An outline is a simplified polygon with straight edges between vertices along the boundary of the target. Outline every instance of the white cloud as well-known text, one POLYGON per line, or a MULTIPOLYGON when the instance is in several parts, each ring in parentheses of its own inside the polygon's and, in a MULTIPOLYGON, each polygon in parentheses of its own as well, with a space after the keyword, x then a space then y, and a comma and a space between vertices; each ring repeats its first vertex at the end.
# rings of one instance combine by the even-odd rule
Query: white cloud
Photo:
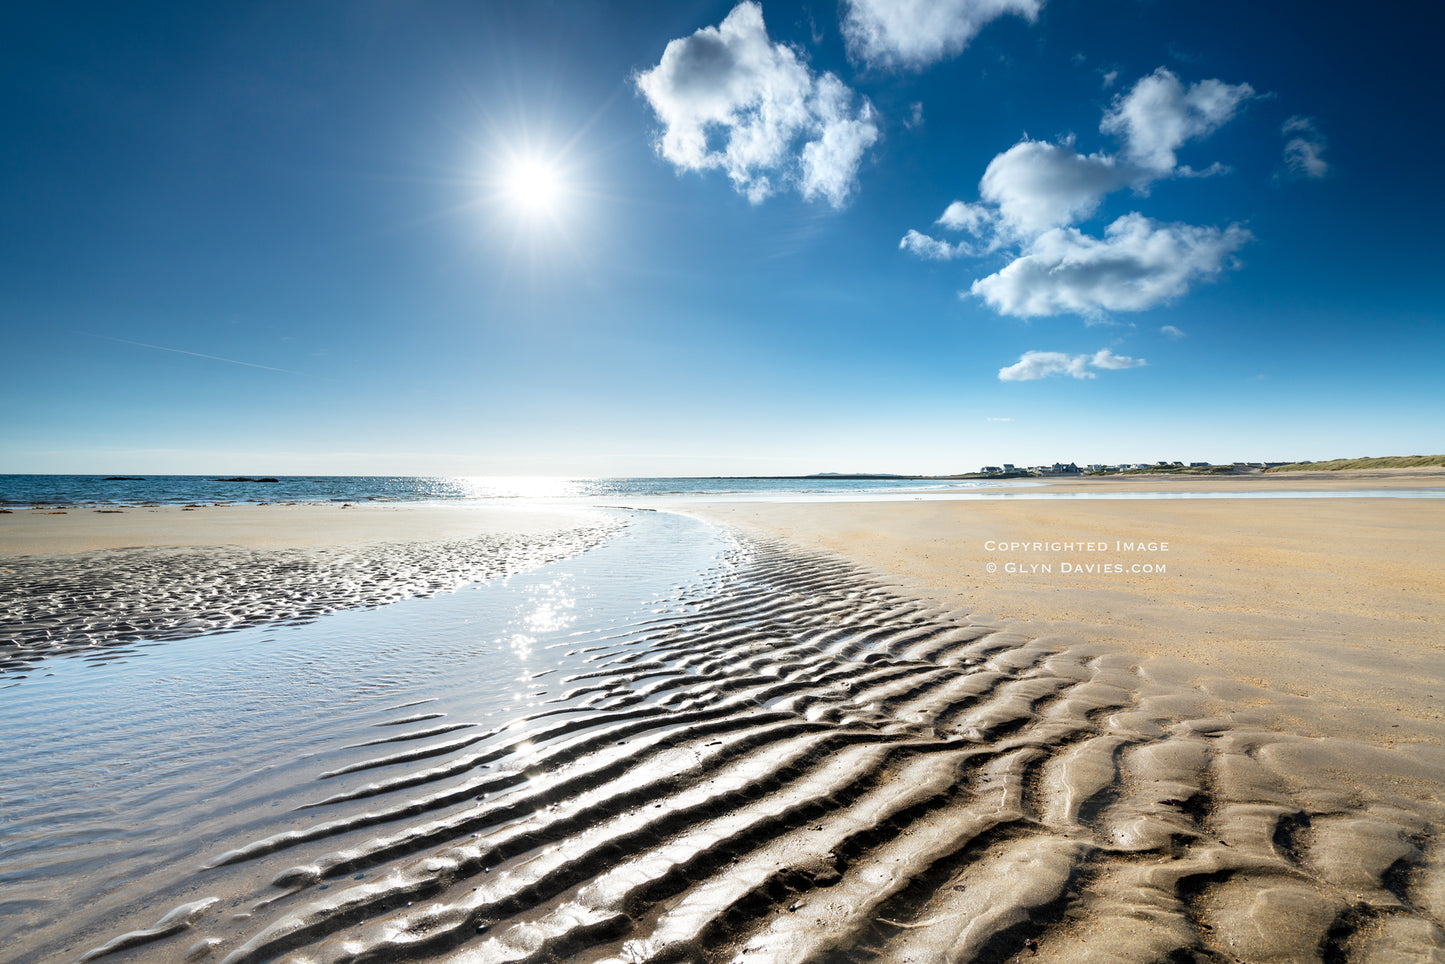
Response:
POLYGON ((1013 365, 1000 369, 998 376, 1001 381, 1016 381, 1037 380, 1056 374, 1066 374, 1082 379, 1096 377, 1085 368, 1089 355, 1070 355, 1059 352, 1027 351, 1023 354, 1018 362, 1013 365))
POLYGON ((965 243, 951 244, 946 241, 932 237, 911 229, 900 241, 899 246, 900 250, 905 250, 927 260, 946 260, 974 254, 973 248, 965 243))
POLYGON ((1141 367, 1147 364, 1146 360, 1116 355, 1108 349, 1102 349, 1092 355, 1084 354, 1072 355, 1060 352, 1026 351, 1015 364, 1000 369, 998 377, 1003 381, 1019 381, 1036 380, 1059 374, 1065 374, 1078 379, 1091 379, 1096 377, 1095 372, 1089 369, 1112 370, 1141 367))
POLYGON ((1165 325, 1160 328, 1161 333, 1173 339, 1181 339, 1186 337, 1186 333, 1174 325, 1165 325))
POLYGON ((948 229, 964 231, 974 235, 980 235, 994 225, 997 216, 990 208, 981 204, 971 204, 960 201, 954 201, 945 210, 935 223, 948 229))
POLYGON ((924 114, 922 102, 914 102, 910 107, 910 116, 903 121, 905 128, 910 130, 922 126, 924 122, 924 114))
MULTIPOLYGON (((952 245, 923 233, 909 230, 899 247, 924 258, 939 259, 1007 250, 1014 260, 996 273, 974 281, 969 291, 1000 313, 1022 317, 1071 313, 1098 320, 1106 312, 1141 311, 1185 294, 1194 283, 1214 277, 1233 264, 1232 254, 1252 238, 1239 224, 1225 228, 1157 223, 1135 211, 1113 221, 1100 239, 1072 226, 1095 215, 1107 195, 1129 186, 1142 196, 1152 182, 1165 177, 1196 178, 1225 174, 1229 169, 1216 162, 1201 170, 1178 164, 1175 152, 1184 142, 1205 136, 1227 122, 1254 93, 1250 85, 1207 80, 1186 86, 1162 66, 1116 97, 1100 124, 1101 131, 1118 135, 1124 143, 1120 154, 1076 152, 1072 136, 1056 144, 1026 138, 992 159, 979 182, 980 203, 952 202, 936 224, 969 233, 982 240, 976 245, 952 245)), ((1305 132, 1306 122, 1297 122, 1294 129, 1305 132)))
POLYGON ((773 178, 794 185, 806 199, 825 198, 836 208, 845 204, 854 187, 863 154, 880 137, 875 111, 865 97, 855 109, 853 92, 830 72, 816 77, 791 48, 770 42, 758 3, 744 2, 735 7, 717 27, 706 27, 687 37, 669 42, 658 65, 638 75, 635 81, 664 126, 655 146, 664 158, 682 170, 723 169, 739 191, 756 204, 778 190, 773 178))
POLYGON ((1012 13, 1034 22, 1043 5, 1043 0, 846 0, 842 28, 850 56, 875 67, 919 69, 962 51, 979 31, 992 20, 1012 13))
POLYGON ((1162 67, 1136 83, 1128 93, 1118 96, 1101 122, 1101 131, 1118 135, 1126 141, 1125 153, 1134 162, 1154 172, 1166 174, 1176 167, 1175 151, 1187 141, 1208 135, 1230 119, 1241 104, 1256 94, 1249 84, 1228 85, 1217 79, 1200 81, 1186 88, 1172 72, 1162 67))
POLYGON ((969 290, 1002 314, 1024 317, 1070 313, 1093 317, 1104 311, 1140 311, 1184 294, 1193 282, 1218 275, 1228 264, 1231 254, 1252 238, 1249 232, 1237 224, 1225 229, 1178 224, 1160 224, 1134 212, 1108 225, 1103 239, 1092 238, 1073 228, 1057 228, 1038 237, 1021 256, 995 274, 975 281, 969 290))
POLYGON ((1312 119, 1294 115, 1283 124, 1282 133, 1286 135, 1296 135, 1287 142, 1284 149, 1284 161, 1286 170, 1291 176, 1315 179, 1325 178, 1331 168, 1322 155, 1328 142, 1317 129, 1312 119))
POLYGON ((833 74, 826 73, 818 79, 810 106, 821 127, 821 135, 802 147, 800 189, 805 199, 812 200, 821 194, 837 209, 845 204, 856 182, 856 174, 864 153, 879 137, 872 104, 864 99, 857 113, 852 113, 853 92, 833 74))
POLYGON ((1143 366, 1148 363, 1144 360, 1115 354, 1110 350, 1106 348, 1095 353, 1089 361, 1089 365, 1095 368, 1103 370, 1118 370, 1143 366))
POLYGON ((993 158, 980 181, 980 197, 996 207, 1004 225, 1013 235, 1026 238, 1058 226, 1073 223, 1094 213, 1103 197, 1125 184, 1123 174, 1113 158, 1104 154, 1080 155, 1068 144, 1060 145, 1026 139, 993 158))

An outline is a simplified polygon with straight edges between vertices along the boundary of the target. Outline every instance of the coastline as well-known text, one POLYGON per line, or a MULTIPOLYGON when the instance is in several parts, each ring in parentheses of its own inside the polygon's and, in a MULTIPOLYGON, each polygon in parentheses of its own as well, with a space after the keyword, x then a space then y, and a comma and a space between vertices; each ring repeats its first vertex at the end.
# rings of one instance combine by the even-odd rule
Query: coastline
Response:
MULTIPOLYGON (((306 559, 365 559, 378 586, 401 557, 431 573, 446 544, 472 565, 551 545, 563 561, 461 593, 282 626, 267 621, 220 640, 9 668, 11 704, 0 704, 0 764, 14 779, 0 797, 34 862, 10 884, 19 911, 0 933, 33 960, 268 962, 291 954, 392 959, 669 961, 903 959, 1090 961, 1102 959, 1388 960, 1445 948, 1445 727, 1430 689, 1443 674, 1436 551, 1445 528, 1445 500, 1341 499, 723 503, 631 516, 628 535, 579 556, 573 508, 522 509, 240 506, 34 517, 25 531, 71 550, 0 559, 12 571, 36 560, 83 580, 108 578, 116 602, 144 606, 191 598, 175 581, 213 562, 218 607, 287 602, 306 559), (1062 574, 1056 541, 1081 561, 1118 562, 1126 538, 1165 573, 1062 574), (1040 564, 1055 570, 986 575, 989 561, 1040 564), (115 582, 130 564, 157 577, 149 588, 115 582), (168 779, 187 809, 171 811, 156 781, 168 779), (600 603, 608 614, 573 623, 566 614, 600 603), (740 544, 685 514, 744 535, 740 544), (87 809, 98 790, 111 802, 105 813, 87 809), (986 549, 1000 540, 1046 548, 986 549)), ((346 567, 300 581, 299 601, 357 575, 346 567)))
MULTIPOLYGON (((831 552, 869 571, 883 584, 952 611, 1011 622, 1027 633, 1063 633, 1173 667, 1184 679, 1220 675, 1294 695, 1326 696, 1341 702, 1376 701, 1424 722, 1439 723, 1445 707, 1428 689, 1444 647, 1445 575, 1434 563, 1445 540, 1445 501, 1372 498, 1290 499, 1138 499, 1135 493, 1238 493, 1378 489, 1407 491, 1441 487, 1445 469, 1378 469, 1204 477, 1159 476, 1052 479, 1030 490, 1054 495, 1091 494, 1088 500, 692 501, 685 505, 656 504, 733 528, 746 536, 831 552), (1164 573, 1123 572, 1139 565, 1163 567, 1164 573)), ((582 503, 508 501, 498 504, 244 504, 28 508, 0 515, 0 560, 34 555, 56 557, 121 550, 204 549, 217 559, 244 552, 342 553, 376 562, 389 553, 395 566, 404 546, 451 544, 448 552, 427 551, 452 585, 464 577, 456 549, 470 540, 542 540, 597 522, 602 514, 582 503)), ((369 605, 412 594, 378 595, 369 605)))

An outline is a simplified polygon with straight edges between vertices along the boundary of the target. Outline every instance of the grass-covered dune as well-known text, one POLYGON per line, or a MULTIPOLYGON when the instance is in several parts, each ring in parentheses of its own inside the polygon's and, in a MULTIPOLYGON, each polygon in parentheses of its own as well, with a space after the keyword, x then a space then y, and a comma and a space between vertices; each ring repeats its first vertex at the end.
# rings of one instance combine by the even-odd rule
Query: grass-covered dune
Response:
POLYGON ((1307 471, 1334 471, 1350 469, 1401 468, 1414 468, 1434 466, 1445 467, 1445 455, 1424 455, 1393 457, 1364 457, 1352 459, 1339 459, 1316 462, 1299 462, 1268 468, 1266 472, 1307 471))

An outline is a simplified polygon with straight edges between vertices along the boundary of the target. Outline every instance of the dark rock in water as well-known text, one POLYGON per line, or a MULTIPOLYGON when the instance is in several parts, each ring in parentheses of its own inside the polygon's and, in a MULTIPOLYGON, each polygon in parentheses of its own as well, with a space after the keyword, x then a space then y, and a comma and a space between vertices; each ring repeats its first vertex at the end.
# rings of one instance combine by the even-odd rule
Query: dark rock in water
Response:
POLYGON ((144 477, 118 476, 111 476, 107 477, 104 477, 103 481, 144 481, 144 477))
POLYGON ((267 477, 263 478, 239 477, 231 477, 227 478, 220 478, 211 480, 217 482, 243 482, 266 483, 275 483, 280 481, 276 478, 267 477))

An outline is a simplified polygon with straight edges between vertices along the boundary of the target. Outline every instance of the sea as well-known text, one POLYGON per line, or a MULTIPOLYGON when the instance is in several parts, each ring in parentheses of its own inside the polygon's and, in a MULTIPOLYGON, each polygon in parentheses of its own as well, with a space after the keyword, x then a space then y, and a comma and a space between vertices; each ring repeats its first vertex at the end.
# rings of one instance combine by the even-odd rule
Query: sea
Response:
POLYGON ((533 499, 582 500, 655 496, 738 496, 761 495, 826 496, 832 494, 904 494, 927 491, 968 491, 1017 485, 1015 480, 974 480, 871 476, 628 478, 378 476, 327 476, 235 477, 192 475, 114 476, 84 475, 11 475, 0 475, 0 505, 74 504, 326 502, 484 502, 501 499, 533 499))
POLYGON ((344 503, 486 504, 501 500, 654 506, 681 505, 691 501, 769 501, 792 502, 847 501, 1258 499, 1341 498, 1445 499, 1445 488, 1396 489, 1190 490, 1171 484, 1167 490, 1136 492, 1092 491, 1039 491, 1053 480, 932 478, 870 475, 820 475, 789 477, 660 477, 592 478, 501 476, 327 476, 235 477, 196 475, 119 476, 12 474, 0 476, 0 506, 184 504, 344 503))

